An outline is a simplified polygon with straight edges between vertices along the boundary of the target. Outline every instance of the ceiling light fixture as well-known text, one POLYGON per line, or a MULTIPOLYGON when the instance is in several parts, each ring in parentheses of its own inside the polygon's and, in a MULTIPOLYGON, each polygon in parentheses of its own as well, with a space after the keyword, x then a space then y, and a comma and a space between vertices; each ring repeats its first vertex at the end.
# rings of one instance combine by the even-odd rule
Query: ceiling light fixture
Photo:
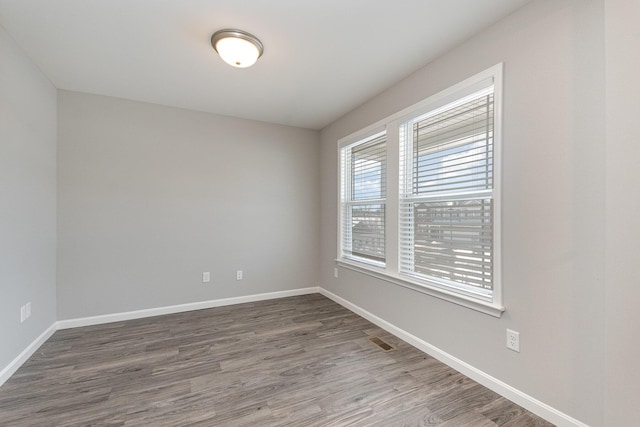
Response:
POLYGON ((256 37, 244 31, 235 29, 224 29, 215 32, 211 38, 211 43, 213 47, 223 60, 230 65, 240 68, 245 68, 253 65, 262 54, 264 47, 260 40, 256 37))

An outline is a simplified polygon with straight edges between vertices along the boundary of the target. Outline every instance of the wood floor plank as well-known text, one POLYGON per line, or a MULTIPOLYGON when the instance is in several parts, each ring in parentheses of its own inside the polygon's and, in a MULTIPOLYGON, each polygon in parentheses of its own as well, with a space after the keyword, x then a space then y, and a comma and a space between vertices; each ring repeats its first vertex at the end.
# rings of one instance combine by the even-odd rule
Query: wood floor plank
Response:
POLYGON ((547 426, 551 425, 323 296, 314 294, 57 331, 0 389, 0 426, 250 426, 437 426, 547 426), (376 336, 396 348, 387 353, 369 340, 376 336))

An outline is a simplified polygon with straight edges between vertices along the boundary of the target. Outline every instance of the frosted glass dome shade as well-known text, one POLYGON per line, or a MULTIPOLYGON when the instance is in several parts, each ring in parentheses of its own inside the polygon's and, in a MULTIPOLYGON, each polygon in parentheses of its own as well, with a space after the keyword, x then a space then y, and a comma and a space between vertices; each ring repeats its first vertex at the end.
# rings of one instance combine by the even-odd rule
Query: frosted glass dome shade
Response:
POLYGON ((263 52, 263 45, 255 36, 240 30, 220 30, 213 34, 211 41, 213 47, 223 60, 230 65, 239 68, 245 68, 254 64, 263 52))

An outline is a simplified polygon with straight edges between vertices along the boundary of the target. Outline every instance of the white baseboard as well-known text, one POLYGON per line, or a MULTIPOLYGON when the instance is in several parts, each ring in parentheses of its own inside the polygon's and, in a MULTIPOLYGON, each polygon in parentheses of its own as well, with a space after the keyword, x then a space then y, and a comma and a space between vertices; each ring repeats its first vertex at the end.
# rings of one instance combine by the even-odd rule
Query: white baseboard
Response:
POLYGON ((458 371, 486 387, 552 423, 560 427, 588 427, 587 425, 507 384, 501 381, 421 339, 360 307, 337 295, 320 287, 319 292, 351 311, 361 316, 408 343, 458 371))
POLYGON ((55 333, 56 329, 56 324, 54 323, 39 336, 12 361, 0 371, 0 386, 6 382, 38 349, 41 345, 55 333))
POLYGON ((59 320, 56 324, 58 329, 64 329, 108 323, 182 312, 211 308, 258 301, 302 295, 316 293, 320 292, 318 287, 311 287, 298 289, 257 294, 198 302, 169 306, 147 309, 103 315, 72 319, 64 320, 59 320))

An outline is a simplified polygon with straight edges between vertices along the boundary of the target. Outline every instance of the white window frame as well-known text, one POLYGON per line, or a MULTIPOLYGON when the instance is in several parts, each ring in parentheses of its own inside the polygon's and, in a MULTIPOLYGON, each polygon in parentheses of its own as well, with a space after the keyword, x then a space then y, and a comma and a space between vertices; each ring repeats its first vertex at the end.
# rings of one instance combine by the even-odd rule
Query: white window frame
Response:
POLYGON ((498 317, 505 311, 502 301, 501 235, 502 163, 502 109, 503 87, 503 64, 500 63, 475 75, 418 103, 373 124, 338 141, 338 165, 340 165, 340 153, 342 148, 386 129, 387 140, 386 203, 386 231, 385 240, 386 264, 382 266, 370 264, 342 256, 341 239, 342 225, 340 196, 341 182, 340 169, 338 173, 338 236, 337 265, 355 271, 487 314, 498 317), (494 104, 493 172, 493 287, 490 297, 461 291, 451 287, 440 286, 399 273, 399 202, 400 180, 400 126, 410 120, 470 95, 493 84, 494 104))

